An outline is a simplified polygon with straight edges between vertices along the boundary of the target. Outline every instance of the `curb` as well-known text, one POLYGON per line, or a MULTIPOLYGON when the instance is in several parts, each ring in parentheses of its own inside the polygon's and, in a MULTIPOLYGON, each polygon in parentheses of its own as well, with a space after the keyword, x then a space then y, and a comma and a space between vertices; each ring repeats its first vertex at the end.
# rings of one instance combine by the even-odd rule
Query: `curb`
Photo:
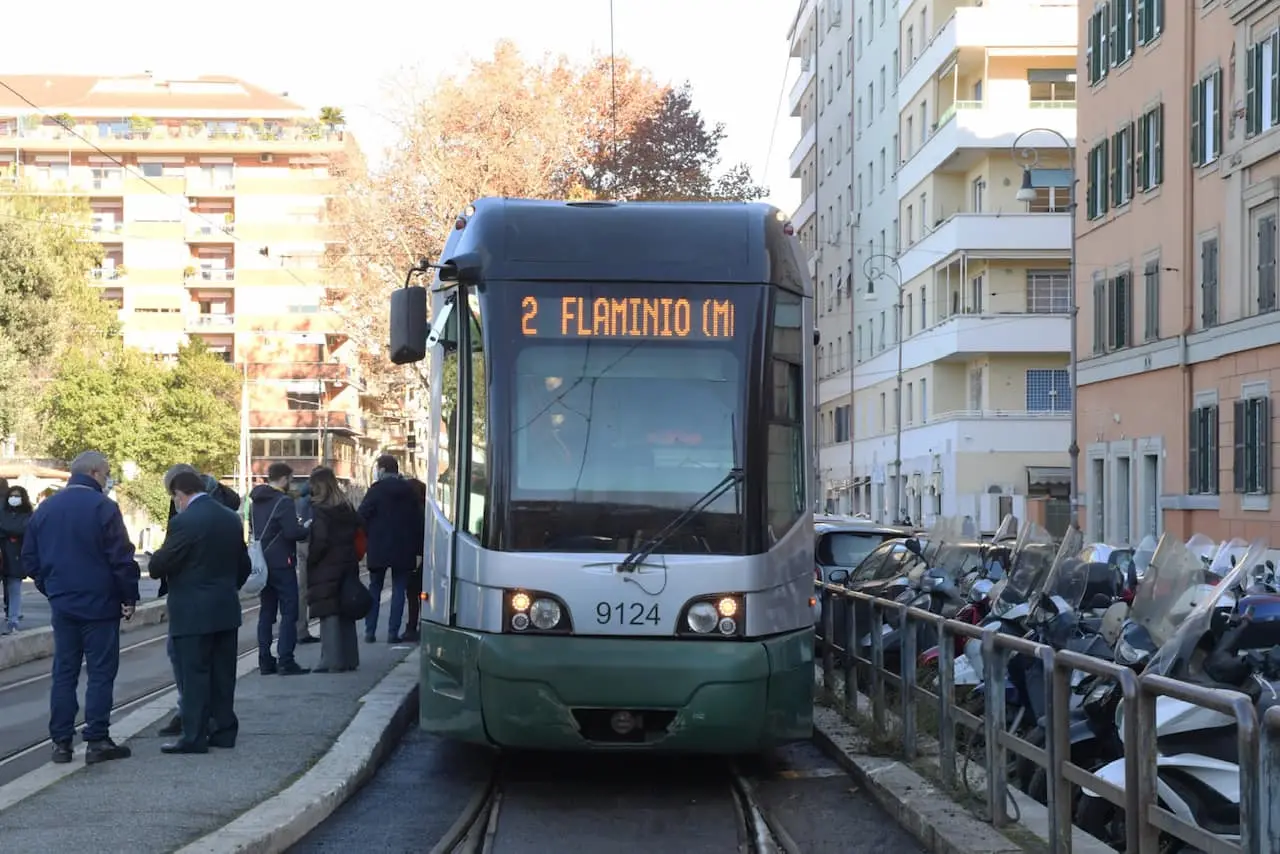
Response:
MULTIPOLYGON (((0 639, 0 670, 13 667, 52 656, 54 650, 53 629, 47 625, 35 629, 19 632, 11 636, 0 639)), ((132 619, 121 623, 122 635, 142 628, 157 625, 167 621, 167 611, 164 600, 154 600, 138 606, 132 619)))
POLYGON ((853 748, 858 740, 855 730, 833 709, 815 706, 813 739, 821 750, 832 758, 899 824, 932 854, 1023 854, 1024 849, 955 803, 946 792, 901 762, 887 758, 862 755, 853 748))
POLYGON ((361 699, 363 705, 326 754, 305 774, 285 790, 264 801, 221 828, 180 849, 178 854, 277 854, 288 849, 329 817, 374 774, 415 718, 418 709, 419 651, 413 650, 361 699))

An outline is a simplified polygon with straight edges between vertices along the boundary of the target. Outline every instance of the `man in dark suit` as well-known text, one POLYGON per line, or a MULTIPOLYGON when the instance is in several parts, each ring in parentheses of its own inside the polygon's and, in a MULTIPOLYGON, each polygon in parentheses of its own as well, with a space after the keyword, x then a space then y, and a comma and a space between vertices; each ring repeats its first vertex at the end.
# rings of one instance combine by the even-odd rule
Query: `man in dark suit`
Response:
POLYGON ((232 748, 239 730, 234 708, 238 630, 242 621, 238 591, 250 575, 251 565, 238 516, 207 494, 201 477, 189 471, 174 476, 169 489, 178 513, 170 523, 163 546, 151 556, 149 575, 168 582, 169 633, 175 648, 181 698, 182 738, 161 748, 165 754, 207 753, 209 746, 232 748))

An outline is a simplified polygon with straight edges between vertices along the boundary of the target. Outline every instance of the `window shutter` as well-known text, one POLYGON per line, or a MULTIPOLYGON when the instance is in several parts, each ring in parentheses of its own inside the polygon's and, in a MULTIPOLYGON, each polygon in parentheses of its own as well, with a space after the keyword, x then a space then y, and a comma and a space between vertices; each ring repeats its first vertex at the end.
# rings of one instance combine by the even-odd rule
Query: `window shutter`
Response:
POLYGON ((1124 46, 1125 48, 1125 56, 1121 59, 1127 59, 1133 55, 1136 35, 1136 26, 1135 5, 1140 0, 1124 0, 1124 6, 1125 18, 1124 22, 1125 34, 1124 46))
POLYGON ((1091 220, 1097 217, 1096 206, 1096 148, 1089 151, 1087 158, 1086 208, 1087 218, 1091 220))
POLYGON ((1214 159, 1221 155, 1222 149, 1222 119, 1221 115, 1222 93, 1222 75, 1220 70, 1214 73, 1212 80, 1214 97, 1213 102, 1213 108, 1210 118, 1212 125, 1211 139, 1212 143, 1212 154, 1214 159))
POLYGON ((1095 47, 1095 43, 1097 36, 1097 17, 1096 13, 1089 17, 1087 24, 1086 53, 1086 68, 1090 85, 1097 83, 1098 81, 1095 65, 1096 54, 1095 47))
POLYGON ((1188 425, 1188 479, 1187 494, 1198 494, 1204 491, 1205 484, 1201 483, 1200 476, 1200 413, 1199 409, 1193 409, 1190 413, 1188 425))
POLYGON ((1152 185, 1157 186, 1161 184, 1163 179, 1163 155, 1162 148, 1163 126, 1163 103, 1156 107, 1150 120, 1155 125, 1152 134, 1152 144, 1151 155, 1154 160, 1154 167, 1152 171, 1152 185))
POLYGON ((1234 420, 1233 425, 1233 490, 1237 493, 1245 492, 1246 454, 1246 400, 1236 400, 1233 405, 1234 420))
POLYGON ((1100 145, 1100 173, 1104 178, 1099 187, 1099 215, 1104 214, 1110 209, 1110 198, 1108 194, 1108 186, 1106 178, 1109 172, 1110 154, 1109 141, 1105 136, 1100 145))
POLYGON ((1207 469, 1208 473, 1207 483, 1208 487, 1207 491, 1213 494, 1219 494, 1219 407, 1215 405, 1205 409, 1205 424, 1202 429, 1208 438, 1205 442, 1206 452, 1208 459, 1207 469))
POLYGON ((1245 108, 1246 114, 1245 131, 1247 137, 1255 135, 1259 131, 1260 117, 1260 92, 1259 88, 1260 54, 1259 45, 1248 46, 1245 67, 1246 72, 1245 93, 1245 108))
POLYGON ((1255 405, 1257 453, 1257 478, 1256 491, 1263 494, 1270 494, 1269 485, 1271 472, 1269 455, 1270 443, 1270 397, 1256 398, 1255 405))
POLYGON ((1202 100, 1201 96, 1202 84, 1198 82, 1192 86, 1190 115, 1191 119, 1190 130, 1191 142, 1190 147, 1191 165, 1196 166, 1200 165, 1202 156, 1201 147, 1201 122, 1202 100))
POLYGON ((1149 188, 1145 172, 1147 142, 1149 138, 1149 123, 1150 113, 1138 117, 1136 134, 1137 138, 1133 154, 1135 186, 1138 190, 1145 190, 1149 188))
POLYGON ((1107 23, 1109 43, 1107 53, 1110 66, 1114 67, 1119 61, 1118 54, 1117 33, 1119 23, 1119 15, 1115 3, 1108 3, 1103 7, 1107 23))
POLYGON ((1153 39, 1163 31, 1164 15, 1164 0, 1148 0, 1152 11, 1152 37, 1153 39))
POLYGON ((1137 40, 1139 44, 1144 44, 1149 40, 1149 36, 1147 32, 1149 25, 1149 18, 1146 7, 1149 0, 1135 0, 1137 5, 1135 17, 1137 40))
POLYGON ((1122 168, 1120 161, 1121 157, 1122 133, 1118 131, 1110 136, 1111 146, 1114 153, 1109 176, 1109 194, 1113 204, 1118 205, 1122 200, 1120 179, 1122 168))
POLYGON ((1268 84, 1270 88, 1271 97, 1270 112, 1270 124, 1274 126, 1280 123, 1280 30, 1270 37, 1272 64, 1270 71, 1268 84))

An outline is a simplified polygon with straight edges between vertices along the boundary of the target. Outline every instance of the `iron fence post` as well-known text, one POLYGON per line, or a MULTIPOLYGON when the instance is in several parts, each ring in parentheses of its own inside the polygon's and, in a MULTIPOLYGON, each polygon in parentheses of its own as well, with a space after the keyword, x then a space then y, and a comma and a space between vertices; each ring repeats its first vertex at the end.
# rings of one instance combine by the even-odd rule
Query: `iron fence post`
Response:
POLYGON ((955 725, 953 712, 955 696, 954 675, 954 650, 948 620, 941 623, 939 635, 938 676, 938 731, 941 773, 944 784, 949 787, 954 787, 956 783, 955 773, 956 753, 955 725))
POLYGON ((858 682, 858 676, 857 672, 858 660, 856 642, 858 638, 856 608, 857 601, 851 594, 845 593, 840 596, 847 616, 846 628, 844 669, 845 675, 844 696, 847 708, 852 712, 857 712, 858 682))
POLYGON ((1003 733, 1006 714, 1005 703, 1005 651, 996 646, 998 628, 988 627, 983 631, 982 646, 984 669, 985 710, 983 726, 985 740, 987 795, 992 825, 998 828, 1008 824, 1007 805, 1007 772, 1004 747, 999 736, 1003 733))
POLYGON ((820 591, 822 610, 822 647, 823 697, 829 700, 834 699, 834 692, 832 682, 834 675, 834 618, 835 602, 827 584, 824 583, 820 591))
POLYGON ((907 761, 913 761, 916 757, 917 725, 916 704, 916 672, 917 624, 911 616, 909 606, 903 604, 900 613, 901 649, 900 664, 902 715, 902 735, 904 756, 907 761))
POLYGON ((1257 816, 1258 824, 1256 843, 1260 851, 1275 852, 1280 851, 1280 706, 1267 709, 1262 722, 1262 733, 1260 742, 1259 785, 1258 799, 1260 806, 1257 816))
POLYGON ((1157 752, 1155 695, 1147 690, 1146 680, 1139 680, 1139 687, 1135 741, 1125 743, 1125 763, 1136 766, 1131 774, 1137 780, 1136 814, 1126 814, 1126 828, 1137 825, 1137 846, 1135 850, 1141 853, 1158 851, 1159 831, 1148 819, 1148 812, 1156 802, 1157 791, 1157 752))
POLYGON ((884 657, 883 638, 884 619, 877 600, 869 602, 870 608, 871 625, 870 629, 871 657, 872 718, 877 734, 883 734, 886 730, 885 719, 886 715, 885 688, 883 676, 884 657))
POLYGON ((1072 836, 1073 818, 1071 807, 1072 784, 1063 777, 1063 763, 1070 761, 1070 669, 1058 666, 1053 650, 1046 646, 1038 651, 1046 675, 1045 690, 1046 715, 1043 742, 1046 754, 1046 796, 1050 850, 1056 854, 1069 854, 1072 850, 1072 836))
MULTIPOLYGON (((1262 813, 1268 808, 1259 800, 1263 789, 1260 784, 1261 762, 1244 761, 1239 763, 1240 773, 1240 797, 1239 801, 1240 845, 1243 854, 1274 854, 1278 850, 1263 845, 1259 827, 1262 813)), ((1237 722, 1238 756, 1242 758, 1260 756, 1259 726, 1253 700, 1244 696, 1237 696, 1232 703, 1237 722)))

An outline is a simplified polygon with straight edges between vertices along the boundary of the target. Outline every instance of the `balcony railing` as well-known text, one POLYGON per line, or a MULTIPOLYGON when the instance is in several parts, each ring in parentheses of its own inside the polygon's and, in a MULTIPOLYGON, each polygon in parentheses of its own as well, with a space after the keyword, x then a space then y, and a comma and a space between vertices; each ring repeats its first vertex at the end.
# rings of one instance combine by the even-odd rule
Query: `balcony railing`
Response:
POLYGON ((365 432, 366 424, 364 417, 360 414, 343 411, 320 409, 322 410, 253 410, 249 413, 250 429, 298 429, 347 431, 361 433, 365 432))
POLYGON ((350 365, 328 362, 293 361, 295 362, 275 362, 269 363, 255 362, 247 363, 244 367, 249 378, 253 380, 308 380, 355 383, 358 378, 358 372, 350 365))
POLYGON ((188 316, 186 324, 189 329, 204 330, 222 330, 233 329, 235 325, 235 315, 223 314, 197 314, 188 316))
POLYGON ((113 281, 123 278, 124 274, 120 268, 112 267, 106 268, 94 268, 90 269, 89 274, 90 278, 95 281, 113 281))
POLYGON ((1031 100, 1028 105, 1032 109, 1058 109, 1073 110, 1077 109, 1077 100, 1031 100))
POLYGON ((235 224, 229 222, 224 224, 206 223, 198 223, 188 224, 186 231, 188 239, 209 239, 228 242, 234 239, 235 224))
POLYGON ((96 124, 42 124, 35 126, 0 125, 0 138, 66 142, 73 145, 87 140, 93 143, 138 146, 173 146, 176 142, 198 146, 211 143, 219 147, 232 143, 240 143, 247 148, 258 149, 262 144, 317 143, 342 142, 345 138, 345 131, 315 122, 298 122, 288 121, 253 123, 226 122, 208 123, 197 120, 189 120, 181 125, 159 123, 149 126, 143 124, 103 130, 96 124))
POLYGON ((984 102, 979 100, 960 100, 952 103, 939 117, 936 124, 936 128, 940 129, 954 118, 957 111, 982 109, 984 106, 984 102))
POLYGON ((233 192, 236 187, 234 179, 222 179, 194 178, 186 180, 185 189, 187 196, 197 196, 209 193, 233 192))
POLYGON ((188 281, 195 280, 196 283, 203 282, 235 282, 235 269, 199 269, 188 281))

